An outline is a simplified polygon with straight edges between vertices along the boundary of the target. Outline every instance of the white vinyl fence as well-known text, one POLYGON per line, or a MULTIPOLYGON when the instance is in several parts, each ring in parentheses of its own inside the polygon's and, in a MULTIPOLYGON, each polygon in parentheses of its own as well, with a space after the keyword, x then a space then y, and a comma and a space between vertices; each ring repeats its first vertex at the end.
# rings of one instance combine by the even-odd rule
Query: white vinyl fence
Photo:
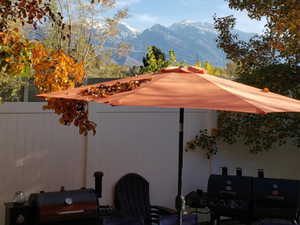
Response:
MULTIPOLYGON (((63 186, 67 189, 76 189, 86 185, 90 187, 94 187, 93 173, 98 170, 104 171, 102 204, 112 204, 112 198, 114 183, 123 175, 130 172, 136 172, 147 178, 150 184, 151 196, 152 203, 170 207, 174 207, 174 200, 176 195, 177 181, 178 131, 178 110, 174 109, 123 107, 112 107, 99 104, 90 104, 90 118, 98 124, 96 135, 85 137, 78 135, 78 128, 61 126, 57 116, 50 112, 41 110, 43 103, 7 103, 0 106, 0 224, 4 224, 4 208, 3 203, 12 199, 15 192, 21 190, 25 192, 27 196, 31 193, 41 191, 57 191, 63 186)), ((185 194, 198 188, 205 189, 210 171, 218 173, 221 166, 228 166, 232 174, 235 167, 243 167, 245 175, 256 175, 256 168, 265 168, 265 176, 300 179, 299 165, 300 151, 290 146, 266 153, 257 155, 250 155, 243 146, 233 146, 221 145, 219 154, 209 162, 201 152, 184 152, 184 177, 183 181, 185 194)), ((215 112, 204 110, 186 110, 185 115, 184 137, 186 141, 191 139, 196 135, 200 128, 215 128, 215 112)))

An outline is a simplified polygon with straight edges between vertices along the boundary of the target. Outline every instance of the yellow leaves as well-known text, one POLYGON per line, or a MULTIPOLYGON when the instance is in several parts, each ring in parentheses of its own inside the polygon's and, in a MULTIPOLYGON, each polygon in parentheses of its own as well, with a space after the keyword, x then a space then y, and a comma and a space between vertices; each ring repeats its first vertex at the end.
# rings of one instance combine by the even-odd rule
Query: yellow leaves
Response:
MULTIPOLYGON (((0 66, 3 71, 8 74, 13 76, 18 75, 22 75, 27 72, 28 73, 31 72, 25 69, 29 68, 31 63, 31 59, 30 55, 31 49, 31 43, 21 35, 18 29, 11 29, 4 32, 0 32, 0 51, 2 58, 0 61, 0 66)), ((24 74, 25 76, 29 74, 24 74)))
POLYGON ((34 46, 32 50, 32 61, 34 65, 36 65, 40 63, 44 58, 48 56, 48 54, 42 43, 38 42, 37 41, 34 45, 34 46))
POLYGON ((0 32, 0 43, 4 45, 6 45, 20 42, 21 37, 20 33, 18 29, 11 29, 9 30, 8 30, 4 32, 0 32))

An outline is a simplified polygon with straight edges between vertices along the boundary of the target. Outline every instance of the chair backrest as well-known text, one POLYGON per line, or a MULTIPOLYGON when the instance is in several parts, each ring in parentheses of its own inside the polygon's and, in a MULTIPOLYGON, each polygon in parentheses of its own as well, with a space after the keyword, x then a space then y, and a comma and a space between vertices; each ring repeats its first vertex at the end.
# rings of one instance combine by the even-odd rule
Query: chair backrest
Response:
POLYGON ((149 224, 149 221, 151 221, 149 190, 149 184, 146 179, 139 175, 134 173, 130 173, 122 177, 117 183, 115 187, 114 199, 115 207, 120 211, 123 216, 130 217, 138 218, 143 220, 145 224, 149 224))

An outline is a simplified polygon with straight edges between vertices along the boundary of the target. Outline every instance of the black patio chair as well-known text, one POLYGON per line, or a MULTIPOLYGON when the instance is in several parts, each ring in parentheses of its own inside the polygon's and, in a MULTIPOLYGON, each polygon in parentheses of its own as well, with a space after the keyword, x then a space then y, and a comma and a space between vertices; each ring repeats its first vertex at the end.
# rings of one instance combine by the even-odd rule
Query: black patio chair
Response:
POLYGON ((147 180, 141 176, 135 173, 131 173, 122 177, 117 183, 115 187, 114 198, 114 203, 116 208, 119 212, 122 217, 127 218, 131 218, 138 219, 142 225, 160 224, 160 219, 164 216, 177 214, 175 210, 160 206, 155 206, 150 204, 149 189, 149 184, 147 180))
MULTIPOLYGON (((147 180, 141 176, 135 173, 131 173, 122 177, 117 183, 115 187, 114 200, 115 206, 118 211, 123 218, 126 218, 132 221, 139 221, 139 224, 144 225, 158 224, 161 225, 177 225, 177 216, 175 210, 160 206, 150 204, 149 189, 149 184, 147 180)), ((183 225, 197 225, 197 216, 194 214, 190 214, 188 215, 184 215, 183 220, 183 225)))

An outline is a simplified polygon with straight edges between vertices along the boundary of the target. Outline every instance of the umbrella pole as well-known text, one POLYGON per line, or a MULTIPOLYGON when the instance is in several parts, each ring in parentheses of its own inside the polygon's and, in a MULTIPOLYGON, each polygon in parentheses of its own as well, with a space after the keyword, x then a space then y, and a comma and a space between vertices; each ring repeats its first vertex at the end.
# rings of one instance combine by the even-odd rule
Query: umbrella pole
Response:
POLYGON ((184 198, 182 195, 182 180, 183 160, 183 138, 184 118, 184 108, 180 108, 179 125, 179 143, 178 150, 179 148, 178 155, 178 192, 176 197, 176 201, 177 217, 177 225, 182 225, 183 216, 183 212, 185 201, 184 203, 184 198))

